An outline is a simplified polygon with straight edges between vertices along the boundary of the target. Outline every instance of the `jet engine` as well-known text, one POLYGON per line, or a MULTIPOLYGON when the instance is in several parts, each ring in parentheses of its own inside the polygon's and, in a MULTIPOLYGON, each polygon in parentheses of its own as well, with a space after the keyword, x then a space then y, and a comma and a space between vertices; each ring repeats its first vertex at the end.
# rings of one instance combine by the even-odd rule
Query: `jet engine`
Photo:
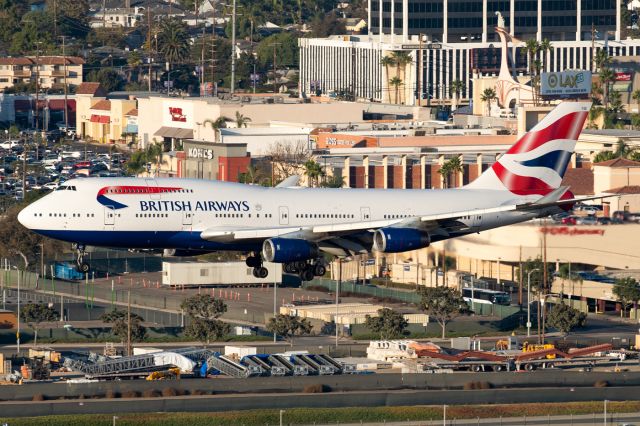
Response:
POLYGON ((389 227, 379 229, 375 231, 373 239, 374 243, 373 248, 377 251, 387 253, 395 253, 408 251, 428 247, 431 241, 428 233, 424 231, 412 228, 395 228, 389 227))
POLYGON ((287 263, 297 261, 301 261, 314 258, 318 256, 318 250, 316 245, 305 240, 301 239, 272 238, 264 241, 263 245, 262 254, 263 259, 269 262, 282 263, 287 263))

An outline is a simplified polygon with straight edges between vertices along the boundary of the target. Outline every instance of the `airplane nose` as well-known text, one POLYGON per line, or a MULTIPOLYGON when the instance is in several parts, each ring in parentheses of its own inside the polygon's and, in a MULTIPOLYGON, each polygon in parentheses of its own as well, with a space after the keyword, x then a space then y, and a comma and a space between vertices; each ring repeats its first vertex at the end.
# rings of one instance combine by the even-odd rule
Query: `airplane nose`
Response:
POLYGON ((29 229, 31 228, 30 225, 30 210, 31 210, 30 206, 27 206, 20 211, 17 218, 20 223, 25 227, 29 229))

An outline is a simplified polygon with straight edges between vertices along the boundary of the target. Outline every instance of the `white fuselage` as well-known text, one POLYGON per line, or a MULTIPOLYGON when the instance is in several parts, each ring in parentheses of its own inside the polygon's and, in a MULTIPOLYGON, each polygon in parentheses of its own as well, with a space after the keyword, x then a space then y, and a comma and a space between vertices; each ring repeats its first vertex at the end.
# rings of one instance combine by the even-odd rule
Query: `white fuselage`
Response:
MULTIPOLYGON (((471 189, 421 190, 273 188, 215 181, 182 179, 102 178, 87 178, 67 181, 63 186, 27 207, 19 214, 21 223, 36 232, 58 239, 86 245, 131 248, 164 248, 214 250, 250 250, 259 249, 254 242, 223 243, 206 241, 199 236, 205 230, 214 228, 230 230, 303 227, 333 224, 343 224, 425 216, 498 207, 505 204, 528 200, 505 191, 471 189)), ((459 220, 469 227, 468 233, 527 220, 535 216, 530 213, 502 212, 493 214, 465 216, 459 220)))

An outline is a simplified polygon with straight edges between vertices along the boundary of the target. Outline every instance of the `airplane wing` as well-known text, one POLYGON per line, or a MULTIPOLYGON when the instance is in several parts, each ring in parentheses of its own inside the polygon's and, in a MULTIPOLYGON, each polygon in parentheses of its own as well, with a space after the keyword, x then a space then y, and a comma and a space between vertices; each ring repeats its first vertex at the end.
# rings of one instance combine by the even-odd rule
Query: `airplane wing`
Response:
POLYGON ((560 200, 565 191, 557 191, 534 202, 515 204, 508 204, 494 208, 476 209, 415 217, 369 221, 360 221, 348 223, 304 226, 292 226, 264 228, 246 228, 214 227, 204 230, 200 236, 205 240, 226 243, 237 241, 253 241, 260 242, 274 237, 303 239, 315 242, 321 250, 340 256, 369 252, 371 247, 373 232, 378 229, 387 227, 408 228, 423 230, 429 233, 434 241, 450 238, 459 232, 470 232, 471 228, 465 218, 504 212, 519 212, 524 215, 538 212, 542 215, 546 215, 555 208, 581 201, 610 197, 606 196, 580 197, 560 200))

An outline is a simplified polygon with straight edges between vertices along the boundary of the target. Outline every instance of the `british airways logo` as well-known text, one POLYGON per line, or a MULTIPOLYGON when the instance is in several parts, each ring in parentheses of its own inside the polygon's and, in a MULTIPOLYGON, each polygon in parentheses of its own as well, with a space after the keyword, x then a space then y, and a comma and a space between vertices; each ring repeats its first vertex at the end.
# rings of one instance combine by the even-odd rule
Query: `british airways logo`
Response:
MULTIPOLYGON (((139 210, 143 212, 169 212, 192 211, 219 212, 246 212, 250 210, 250 205, 248 201, 240 200, 199 200, 195 201, 187 200, 156 200, 151 199, 147 200, 138 200, 139 210)), ((114 198, 122 195, 153 195, 157 194, 155 198, 160 198, 162 194, 189 192, 187 189, 175 187, 121 186, 108 186, 100 189, 97 195, 97 201, 104 206, 114 210, 130 207, 127 205, 115 200, 114 198)))

